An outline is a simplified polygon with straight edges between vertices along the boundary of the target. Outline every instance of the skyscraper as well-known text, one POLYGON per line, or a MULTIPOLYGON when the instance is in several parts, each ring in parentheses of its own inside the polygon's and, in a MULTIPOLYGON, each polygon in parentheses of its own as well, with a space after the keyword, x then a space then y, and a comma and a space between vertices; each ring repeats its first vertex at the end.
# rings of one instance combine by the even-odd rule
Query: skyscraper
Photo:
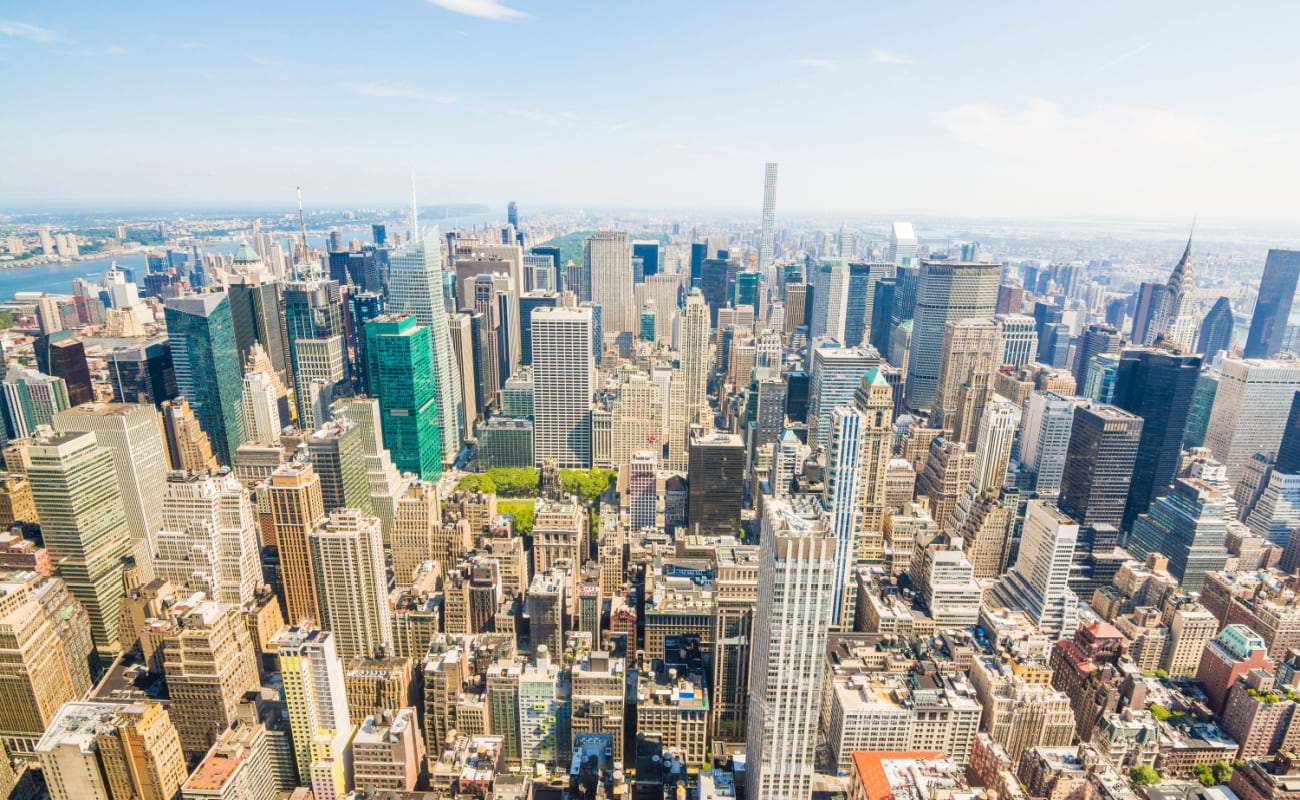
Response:
POLYGON ((94 397, 83 341, 76 338, 69 338, 53 341, 50 336, 41 336, 33 344, 38 369, 41 373, 54 377, 63 379, 67 388, 69 404, 73 406, 92 401, 94 397))
POLYGON ((945 327, 949 323, 975 317, 992 318, 995 311, 1001 276, 1001 264, 989 262, 922 261, 916 295, 912 342, 907 372, 906 403, 911 409, 930 410, 935 400, 945 327))
POLYGON ((167 460, 158 414, 151 405, 92 403, 71 408, 54 416, 54 428, 60 433, 87 431, 95 433, 99 445, 112 453, 117 482, 126 515, 132 541, 132 553, 144 576, 152 577, 153 537, 162 526, 162 514, 159 500, 166 484, 167 460))
POLYGON ((1204 358, 1211 359, 1217 352, 1229 350, 1233 345, 1235 323, 1229 298, 1221 295, 1202 321, 1196 349, 1204 358))
POLYGON ((832 345, 813 349, 811 354, 812 368, 809 388, 810 406, 808 414, 809 437, 808 444, 816 448, 827 448, 830 443, 831 426, 830 422, 832 410, 839 405, 850 405, 863 377, 870 368, 880 365, 879 355, 869 348, 846 348, 832 345))
POLYGON ((28 475, 44 541, 52 563, 57 563, 70 592, 86 609, 90 616, 92 640, 102 660, 118 652, 119 615, 124 589, 122 570, 124 562, 132 556, 131 536, 111 451, 98 445, 95 433, 65 433, 27 447, 28 475))
POLYGON ((1076 340, 1071 370, 1075 377, 1077 387, 1085 386, 1087 375, 1087 370, 1095 356, 1105 353, 1119 352, 1123 336, 1112 326, 1105 324, 1093 324, 1085 327, 1076 340))
POLYGON ((834 603, 835 541, 809 506, 796 506, 781 500, 765 501, 760 543, 759 599, 754 621, 747 735, 747 797, 751 800, 775 800, 811 796, 826 639, 834 603))
POLYGON ((224 293, 202 294, 165 299, 165 317, 179 394, 188 401, 204 432, 208 435, 215 455, 221 463, 230 465, 235 451, 243 441, 242 373, 229 301, 224 293))
POLYGON ((915 266, 917 261, 918 242, 912 222, 895 222, 891 224, 890 254, 890 261, 896 266, 915 266))
POLYGON ((387 577, 382 536, 378 520, 364 517, 357 509, 344 508, 334 511, 325 522, 307 535, 321 627, 333 634, 338 650, 342 656, 373 658, 391 652, 393 647, 391 614, 389 606, 387 577))
POLYGON ((879 262, 849 263, 849 281, 848 285, 844 329, 844 345, 849 346, 869 345, 877 282, 892 270, 892 264, 879 262))
POLYGON ((1116 376, 1113 404, 1142 418, 1143 425, 1121 528, 1128 530, 1137 516, 1145 511, 1152 500, 1166 492, 1178 471, 1187 419, 1202 361, 1199 355, 1177 353, 1162 349, 1130 348, 1122 352, 1116 376))
POLYGON ((288 620, 295 625, 305 619, 318 620, 318 608, 307 539, 325 517, 319 477, 309 463, 292 462, 279 466, 272 472, 267 488, 267 494, 278 553, 288 620))
POLYGON ((930 426, 945 430, 953 440, 973 445, 984 408, 992 393, 992 379, 998 369, 1002 350, 999 323, 987 318, 969 318, 947 323, 944 332, 930 426))
POLYGON ((1295 298, 1297 283, 1300 279, 1300 251, 1271 249, 1267 257, 1256 304, 1243 354, 1245 358, 1270 358, 1282 350, 1285 335, 1295 298))
POLYGON ((418 324, 414 315, 382 315, 366 324, 367 381, 374 396, 379 399, 384 446, 391 452, 393 461, 401 471, 417 473, 425 480, 436 481, 442 473, 443 435, 458 438, 458 432, 447 432, 442 427, 443 415, 439 414, 439 394, 433 366, 434 351, 429 328, 418 324))
POLYGON ((976 437, 975 456, 971 482, 977 493, 1000 488, 1004 485, 1015 436, 1020 424, 1022 414, 1019 406, 1009 401, 998 399, 989 404, 982 417, 976 437))
POLYGON ((311 431, 328 420, 328 408, 338 388, 347 376, 347 361, 343 320, 342 298, 338 281, 323 279, 313 266, 300 266, 301 276, 282 285, 283 314, 300 427, 311 431))
POLYGON ((1202 480, 1189 478, 1175 480, 1169 493, 1153 501, 1149 508, 1136 518, 1127 545, 1133 556, 1143 560, 1149 553, 1161 553, 1169 558, 1168 570, 1177 578, 1182 589, 1188 592, 1199 592, 1204 588, 1206 572, 1224 569, 1229 555, 1224 545, 1229 525, 1239 525, 1232 516, 1230 496, 1202 480))
POLYGON ((333 635, 327 631, 290 627, 280 632, 277 637, 284 697, 295 758, 301 782, 311 787, 315 794, 328 797, 342 797, 346 792, 346 748, 353 730, 346 695, 344 673, 333 635))
POLYGON ((218 602, 231 605, 242 605, 252 600, 262 582, 258 523, 252 493, 230 473, 218 475, 172 473, 159 500, 154 500, 160 506, 159 557, 158 565, 159 576, 168 579, 177 588, 205 592, 218 602))
POLYGON ((1258 452, 1274 457, 1278 451, 1295 393, 1300 389, 1300 362, 1265 359, 1230 359, 1223 359, 1218 385, 1205 435, 1205 445, 1211 449, 1215 458, 1227 468, 1227 479, 1234 484, 1241 479, 1246 463, 1258 452))
POLYGON ((534 448, 537 464, 552 457, 564 468, 590 468, 592 455, 591 402, 596 368, 592 354, 592 315, 590 309, 556 308, 543 307, 533 310, 534 448))
POLYGON ((768 162, 765 166, 764 191, 761 234, 759 252, 758 269, 767 284, 779 291, 784 282, 773 267, 774 253, 774 226, 778 169, 778 163, 768 162))
POLYGON ((584 243, 584 258, 592 286, 591 301, 602 306, 602 328, 607 339, 613 339, 623 334, 636 334, 637 320, 633 297, 632 253, 627 231, 598 231, 584 243))
POLYGON ((850 273, 847 259, 842 258, 822 259, 813 276, 813 312, 810 324, 809 338, 813 340, 825 338, 833 340, 841 345, 845 345, 845 327, 848 303, 850 273))
POLYGON ((460 435, 465 415, 471 412, 463 406, 461 375, 452 346, 446 308, 443 301, 443 291, 441 239, 436 228, 430 228, 421 235, 389 254, 389 313, 414 316, 418 325, 428 328, 432 355, 430 363, 437 396, 436 404, 441 436, 442 459, 444 466, 454 463, 460 452, 460 435))
POLYGON ((1002 348, 1000 365, 1005 366, 1019 367, 1034 361, 1037 355, 1038 343, 1036 323, 1032 316, 1021 314, 999 314, 995 318, 1001 328, 1002 348))
POLYGON ((1092 527, 1103 525, 1120 527, 1143 426, 1143 418, 1117 407, 1098 404, 1084 404, 1076 407, 1062 480, 1059 505, 1061 510, 1071 515, 1082 525, 1092 527))
POLYGON ((1033 490, 1043 498, 1055 498, 1059 493, 1067 456, 1077 401, 1053 392, 1036 392, 1030 395, 1023 421, 1020 448, 1020 460, 1022 468, 1033 475, 1033 490))
POLYGON ((1079 533, 1079 525, 1048 501, 1032 500, 1027 505, 1024 526, 1016 562, 1005 576, 992 588, 990 604, 997 603, 1023 611, 1033 620, 1043 634, 1052 639, 1067 635, 1078 626, 1078 598, 1068 585, 1075 544, 1079 533))
POLYGON ((1144 344, 1153 345, 1162 339, 1168 347, 1190 352, 1194 348, 1198 323, 1194 306, 1196 288, 1194 271, 1190 263, 1191 241, 1190 236, 1183 255, 1175 266, 1166 284, 1162 301, 1156 310, 1152 324, 1148 329, 1144 344))
POLYGON ((746 458, 746 449, 742 438, 736 434, 715 433, 691 439, 689 448, 689 497, 688 520, 691 530, 706 535, 734 535, 739 527, 746 458))
POLYGON ((829 446, 827 454, 827 469, 821 501, 824 509, 828 533, 835 541, 835 569, 833 577, 833 602, 831 624, 848 628, 852 620, 855 605, 848 600, 848 587, 855 583, 853 576, 853 553, 861 522, 858 500, 862 481, 862 425, 865 415, 850 406, 838 406, 831 410, 829 446))
POLYGON ((39 425, 50 425, 55 414, 70 407, 67 386, 63 379, 46 375, 13 362, 8 368, 0 385, 3 390, 3 406, 7 439, 28 438, 39 425))
POLYGON ((50 797, 54 800, 106 800, 111 797, 154 798, 176 798, 187 774, 177 731, 168 712, 160 702, 152 701, 128 704, 78 701, 65 704, 36 748, 50 797))

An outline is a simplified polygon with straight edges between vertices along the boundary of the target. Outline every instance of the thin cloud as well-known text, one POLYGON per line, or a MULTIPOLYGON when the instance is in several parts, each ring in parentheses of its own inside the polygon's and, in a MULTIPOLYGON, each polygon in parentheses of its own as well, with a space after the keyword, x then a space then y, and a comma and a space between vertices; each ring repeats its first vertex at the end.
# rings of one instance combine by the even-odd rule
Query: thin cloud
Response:
POLYGON ((839 65, 834 61, 827 59, 799 59, 792 62, 797 65, 810 67, 827 71, 834 72, 839 70, 839 65))
POLYGON ((885 50, 875 50, 873 53, 873 58, 875 62, 883 64, 896 65, 904 65, 911 64, 912 60, 905 55, 885 50))
POLYGON ((72 44, 71 40, 51 30, 32 24, 8 20, 0 21, 0 32, 8 36, 26 39, 38 43, 59 43, 72 44))
POLYGON ((200 42, 187 42, 176 45, 181 49, 200 49, 209 47, 206 43, 200 42))
POLYGON ((451 11, 480 18, 496 20, 507 20, 528 17, 526 13, 506 6, 496 0, 427 0, 433 4, 451 11))
POLYGON ((371 82, 346 81, 338 83, 339 87, 356 94, 369 97, 382 98, 409 98, 427 100, 442 104, 450 104, 456 102, 455 97, 430 93, 395 85, 371 82))
POLYGON ((273 59, 257 55, 251 55, 251 54, 246 57, 254 63, 265 66, 284 66, 288 63, 286 61, 273 59))
POLYGON ((1152 46, 1154 42, 1148 41, 1137 47, 1114 58, 1098 67, 1095 74, 1109 69, 1126 60, 1143 52, 1152 46))

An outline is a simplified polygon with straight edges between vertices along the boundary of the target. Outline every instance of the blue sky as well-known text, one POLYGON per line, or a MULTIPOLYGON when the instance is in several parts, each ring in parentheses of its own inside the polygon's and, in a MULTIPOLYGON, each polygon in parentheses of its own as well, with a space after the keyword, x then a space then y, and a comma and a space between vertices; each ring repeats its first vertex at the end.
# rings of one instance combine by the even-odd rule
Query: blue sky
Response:
POLYGON ((318 204, 398 204, 405 196, 412 161, 428 201, 596 207, 748 207, 759 203, 763 161, 780 161, 780 208, 906 214, 1295 219, 1300 213, 1300 52, 1294 47, 1300 4, 1196 2, 983 3, 955 2, 566 2, 535 0, 379 0, 363 3, 9 1, 0 7, 0 101, 7 112, 0 140, 0 204, 17 209, 48 201, 124 202, 291 203, 296 184, 318 204))

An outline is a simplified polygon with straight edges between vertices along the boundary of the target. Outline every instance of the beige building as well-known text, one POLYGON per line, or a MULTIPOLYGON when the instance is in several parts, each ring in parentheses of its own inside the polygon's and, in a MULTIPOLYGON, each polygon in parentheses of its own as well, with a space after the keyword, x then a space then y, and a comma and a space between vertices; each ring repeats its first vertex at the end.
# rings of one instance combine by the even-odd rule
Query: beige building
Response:
POLYGON ((404 707, 393 710, 386 710, 366 717, 353 737, 351 745, 352 755, 353 782, 356 787, 413 792, 424 769, 425 746, 421 736, 415 708, 404 707))
POLYGON ((17 755, 30 753, 63 704, 84 696, 91 688, 89 662, 93 651, 89 618, 84 608, 71 595, 62 579, 41 576, 31 572, 0 572, 0 743, 8 754, 17 755))
POLYGON ((984 407, 992 394, 992 380, 1000 365, 1002 348, 1000 326, 992 319, 970 318, 945 324, 934 402, 931 417, 933 426, 942 428, 955 441, 973 446, 984 407))
POLYGON ((63 706, 36 748, 48 789, 53 800, 116 800, 121 797, 142 800, 173 800, 187 776, 178 735, 161 703, 149 702, 125 705, 113 703, 72 702, 63 706))

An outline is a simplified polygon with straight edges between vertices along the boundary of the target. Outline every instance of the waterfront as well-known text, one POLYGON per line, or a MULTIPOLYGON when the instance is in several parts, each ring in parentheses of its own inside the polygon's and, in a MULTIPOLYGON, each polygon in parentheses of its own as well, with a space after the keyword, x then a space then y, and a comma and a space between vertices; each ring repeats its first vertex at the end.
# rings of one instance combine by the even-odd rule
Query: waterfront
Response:
MULTIPOLYGON (((145 269, 144 250, 135 253, 71 262, 44 264, 29 267, 0 270, 0 302, 10 301, 20 292, 48 292, 52 294, 71 295, 73 278, 82 278, 95 283, 101 283, 103 274, 116 262, 119 266, 133 268, 138 281, 142 281, 145 269)), ((436 221, 440 228, 479 226, 491 222, 494 216, 490 214, 476 214, 436 221)), ((216 241, 203 245, 205 252, 232 252, 238 247, 240 239, 225 241, 216 241)), ((355 237, 364 242, 371 241, 369 226, 341 229, 347 238, 355 237)), ((309 234, 308 240, 313 247, 323 247, 326 237, 309 234)), ((151 248, 156 251, 166 250, 166 247, 151 248)), ((277 239, 286 238, 281 234, 277 234, 277 239)))

